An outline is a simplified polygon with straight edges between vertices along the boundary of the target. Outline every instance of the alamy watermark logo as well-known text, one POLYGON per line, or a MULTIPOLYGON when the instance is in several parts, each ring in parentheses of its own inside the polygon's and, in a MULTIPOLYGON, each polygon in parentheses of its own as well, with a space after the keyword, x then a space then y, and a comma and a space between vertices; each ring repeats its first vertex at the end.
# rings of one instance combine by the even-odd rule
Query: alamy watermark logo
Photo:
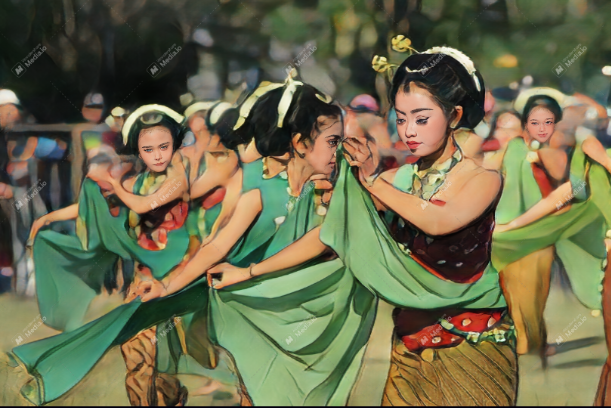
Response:
POLYGON ((291 71, 293 69, 301 66, 318 48, 314 45, 309 45, 303 49, 294 59, 285 66, 285 71, 288 75, 291 71))
POLYGON ((33 199, 33 197, 37 195, 46 185, 46 181, 42 181, 38 180, 37 184, 31 187, 24 195, 19 198, 15 198, 14 204, 16 209, 18 211, 26 204, 33 199))
POLYGON ((16 346, 18 346, 31 336, 46 320, 46 317, 39 314, 23 329, 21 333, 13 337, 13 342, 14 340, 16 346))
POLYGON ((46 46, 38 44, 29 54, 14 66, 11 70, 17 77, 21 77, 32 64, 47 50, 46 46))
POLYGON ((311 181, 308 185, 303 188, 299 196, 296 198, 287 202, 286 207, 289 212, 293 210, 294 208, 301 199, 308 195, 310 191, 314 189, 315 185, 315 183, 311 181))
POLYGON ((586 320, 586 316, 579 315, 572 320, 564 329, 562 333, 555 338, 556 345, 560 345, 569 339, 586 320))
POLYGON ((167 64, 174 59, 175 56, 182 50, 182 46, 177 46, 174 43, 167 51, 147 68, 147 72, 153 77, 156 77, 167 64))
POLYGON ((572 200, 586 185, 585 181, 581 180, 577 186, 572 189, 571 193, 567 195, 561 200, 556 203, 556 207, 558 211, 559 210, 572 200))
MULTIPOLYGON (((442 332, 443 328, 442 324, 438 324, 434 326, 433 330, 421 336, 419 340, 420 344, 425 347, 429 341, 429 340, 435 344, 441 341, 441 339, 438 335, 442 332)), ((446 320, 449 324, 452 320, 451 316, 444 315, 441 319, 446 320)))
POLYGON ((562 76, 566 71, 581 55, 587 51, 587 47, 579 44, 560 62, 555 65, 552 70, 558 77, 562 76))

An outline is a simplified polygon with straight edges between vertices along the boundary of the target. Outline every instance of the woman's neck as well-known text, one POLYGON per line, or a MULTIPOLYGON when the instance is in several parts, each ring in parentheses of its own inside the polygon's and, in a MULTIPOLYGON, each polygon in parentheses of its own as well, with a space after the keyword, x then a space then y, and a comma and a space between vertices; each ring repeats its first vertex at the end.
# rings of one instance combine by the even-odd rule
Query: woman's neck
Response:
POLYGON ((309 166, 305 160, 296 157, 290 159, 287 166, 287 170, 289 187, 293 195, 300 196, 303 187, 312 176, 313 174, 313 169, 309 166))
POLYGON ((453 133, 448 137, 447 137, 444 144, 436 151, 430 155, 421 157, 418 166, 419 170, 424 170, 429 168, 438 163, 442 163, 449 159, 456 152, 457 146, 456 148, 453 138, 454 138, 453 133))
POLYGON ((266 177, 272 178, 274 177, 287 168, 288 160, 282 160, 278 158, 270 157, 266 157, 264 160, 264 164, 266 168, 264 171, 266 172, 266 177))

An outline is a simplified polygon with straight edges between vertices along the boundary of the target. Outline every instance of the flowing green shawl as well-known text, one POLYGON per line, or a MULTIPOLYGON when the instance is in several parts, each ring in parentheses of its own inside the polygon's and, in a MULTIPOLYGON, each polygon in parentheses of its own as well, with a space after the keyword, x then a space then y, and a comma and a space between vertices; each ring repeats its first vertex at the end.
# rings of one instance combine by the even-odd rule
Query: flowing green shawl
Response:
MULTIPOLYGON (((590 309, 600 309, 603 272, 606 253, 604 242, 605 232, 611 227, 611 189, 609 181, 609 175, 603 167, 586 156, 579 143, 576 148, 570 163, 570 179, 573 193, 563 201, 557 203, 558 207, 571 202, 571 209, 564 213, 548 215, 533 223, 519 229, 493 234, 492 263, 499 270, 533 252, 554 245, 557 255, 563 263, 573 290, 580 302, 590 309)), ((498 224, 506 224, 524 213, 543 198, 532 172, 530 163, 526 158, 529 150, 522 138, 516 138, 509 143, 503 162, 503 172, 505 179, 505 187, 497 209, 496 220, 498 224)))
MULTIPOLYGON (((89 305, 95 296, 99 295, 104 286, 109 290, 116 288, 116 265, 119 259, 133 259, 149 267, 156 278, 161 278, 182 260, 188 245, 188 234, 185 227, 168 232, 168 244, 163 250, 153 251, 142 248, 129 233, 128 220, 129 209, 122 207, 117 217, 111 214, 106 200, 103 196, 98 185, 87 177, 83 183, 79 199, 79 211, 77 221, 77 235, 66 235, 51 230, 41 231, 36 237, 33 248, 33 255, 36 269, 37 294, 41 316, 47 317, 45 323, 54 329, 68 331, 80 326, 89 305)), ((139 190, 145 175, 141 173, 134 187, 135 193, 139 190)))
MULTIPOLYGON (((343 157, 340 162, 340 173, 338 182, 334 190, 332 201, 321 231, 321 240, 335 251, 361 284, 377 296, 398 307, 433 309, 449 307, 478 308, 494 308, 507 306, 498 283, 498 274, 492 265, 488 266, 479 280, 471 284, 457 283, 439 278, 429 272, 411 257, 411 252, 393 239, 384 221, 377 212, 370 195, 360 184, 343 157)), ((404 165, 397 173, 394 184, 397 189, 407 192, 414 174, 414 165, 404 165)))
MULTIPOLYGON (((345 405, 358 371, 375 316, 375 304, 373 295, 355 282, 354 278, 339 259, 330 261, 315 260, 303 267, 268 275, 219 291, 209 289, 203 279, 170 296, 143 303, 138 300, 118 307, 106 315, 78 329, 15 348, 13 353, 35 379, 22 388, 22 394, 36 405, 53 401, 75 386, 91 369, 109 348, 121 344, 142 330, 167 321, 170 317, 205 311, 209 303, 211 336, 233 355, 241 377, 254 403, 260 405, 315 405, 322 404, 345 405)), ((263 181, 261 160, 244 167, 244 192, 256 188, 260 190, 264 209, 255 222, 228 256, 230 262, 241 265, 257 262, 276 253, 322 222, 322 217, 316 214, 313 187, 307 186, 289 214, 288 208, 288 182, 279 176, 263 181)))

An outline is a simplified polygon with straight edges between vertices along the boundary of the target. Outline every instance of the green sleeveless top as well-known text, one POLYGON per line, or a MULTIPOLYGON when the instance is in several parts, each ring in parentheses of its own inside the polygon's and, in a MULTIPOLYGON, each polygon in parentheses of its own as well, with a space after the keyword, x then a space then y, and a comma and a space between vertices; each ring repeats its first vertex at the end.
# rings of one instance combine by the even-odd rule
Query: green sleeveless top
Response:
MULTIPOLYGON (((130 233, 129 220, 130 209, 121 205, 117 217, 111 214, 108 204, 99 187, 93 180, 86 178, 83 183, 79 197, 79 209, 77 221, 76 236, 63 234, 50 230, 40 231, 35 240, 33 250, 34 262, 36 266, 37 295, 41 314, 47 317, 45 323, 56 330, 69 330, 81 325, 90 302, 105 288, 109 291, 116 288, 116 265, 119 258, 132 259, 149 267, 156 278, 160 279, 182 260, 188 246, 188 234, 184 226, 168 232, 166 245, 164 249, 154 251, 142 248, 130 233)), ((138 194, 146 175, 140 174, 135 184, 133 193, 138 194)))

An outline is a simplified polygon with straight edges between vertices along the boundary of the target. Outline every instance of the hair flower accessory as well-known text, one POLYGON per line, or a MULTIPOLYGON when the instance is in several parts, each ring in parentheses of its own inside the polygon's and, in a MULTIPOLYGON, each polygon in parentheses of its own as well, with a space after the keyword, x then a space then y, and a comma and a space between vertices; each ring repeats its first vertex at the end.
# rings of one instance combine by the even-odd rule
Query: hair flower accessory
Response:
POLYGON ((372 62, 372 66, 375 71, 381 73, 385 72, 393 66, 393 64, 388 63, 388 61, 386 57, 375 55, 373 58, 372 62))
POLYGON ((391 39, 391 46, 394 51, 401 52, 406 52, 408 51, 417 52, 416 50, 411 47, 411 40, 408 38, 402 35, 397 35, 391 39))
POLYGON ((453 58, 462 64, 467 71, 472 77, 478 91, 481 91, 481 86, 479 80, 475 74, 476 70, 473 61, 466 55, 460 51, 456 49, 449 47, 434 47, 422 53, 427 54, 444 54, 449 56, 453 58))

